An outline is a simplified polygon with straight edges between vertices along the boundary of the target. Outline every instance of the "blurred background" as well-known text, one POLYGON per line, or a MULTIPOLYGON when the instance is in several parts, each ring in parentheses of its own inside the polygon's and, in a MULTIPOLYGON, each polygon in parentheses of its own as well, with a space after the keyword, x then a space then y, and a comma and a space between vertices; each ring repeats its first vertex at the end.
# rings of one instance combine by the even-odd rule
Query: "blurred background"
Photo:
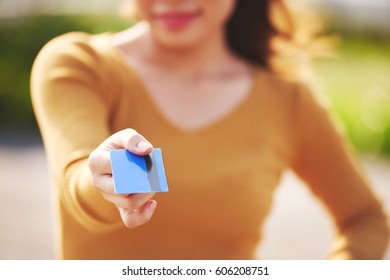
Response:
MULTIPOLYGON (((119 0, 82 0, 55 1, 51 0, 0 0, 0 172, 1 176, 0 189, 0 259, 55 259, 53 244, 53 208, 51 202, 51 181, 39 131, 33 114, 29 92, 29 75, 34 58, 45 43, 52 38, 69 31, 84 31, 92 33, 121 30, 133 23, 118 16, 119 0)), ((383 201, 390 216, 390 0, 304 0, 325 19, 327 32, 341 39, 335 57, 316 59, 315 66, 317 76, 316 86, 320 93, 329 97, 335 115, 343 125, 347 136, 362 161, 374 189, 383 201)), ((287 171, 275 195, 275 205, 266 224, 264 244, 258 249, 263 259, 323 259, 326 255, 332 238, 333 230, 325 211, 295 176, 287 171)), ((390 260, 390 250, 385 257, 390 260)))

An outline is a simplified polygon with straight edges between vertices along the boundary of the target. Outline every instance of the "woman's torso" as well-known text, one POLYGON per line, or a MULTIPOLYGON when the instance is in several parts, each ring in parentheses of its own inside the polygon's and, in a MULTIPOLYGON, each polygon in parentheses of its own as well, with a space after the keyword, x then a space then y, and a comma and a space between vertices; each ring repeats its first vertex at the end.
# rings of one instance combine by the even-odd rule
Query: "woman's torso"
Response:
MULTIPOLYGON (((130 127, 135 129, 149 140, 154 146, 162 149, 169 189, 169 193, 157 194, 158 207, 150 222, 136 229, 124 229, 104 234, 92 234, 81 228, 76 229, 78 237, 70 242, 64 252, 66 258, 102 258, 169 259, 246 259, 255 257, 257 244, 261 240, 262 226, 271 207, 273 192, 278 183, 282 171, 288 166, 291 155, 291 112, 292 96, 290 87, 262 69, 255 69, 248 86, 248 77, 227 83, 233 87, 235 82, 242 91, 239 95, 223 83, 214 82, 218 85, 207 91, 207 97, 217 91, 218 98, 212 99, 213 106, 200 102, 191 107, 183 97, 181 103, 163 104, 158 101, 164 98, 158 95, 168 92, 173 85, 161 83, 162 92, 158 91, 159 80, 148 82, 151 78, 144 75, 125 60, 122 52, 108 43, 107 38, 101 35, 93 38, 90 43, 105 62, 107 74, 104 78, 111 98, 108 122, 112 133, 130 127), (177 105, 190 107, 189 118, 206 115, 201 122, 189 129, 176 117, 183 113, 181 109, 168 116, 168 111, 177 105), (237 94, 229 99, 228 106, 214 115, 211 107, 218 107, 224 96, 237 94)), ((196 89, 200 89, 206 84, 194 84, 188 89, 194 99, 196 89)), ((186 85, 180 83, 177 89, 185 96, 186 85)), ((74 221, 70 221, 74 228, 78 226, 74 221)), ((171 95, 171 102, 178 95, 171 95)))

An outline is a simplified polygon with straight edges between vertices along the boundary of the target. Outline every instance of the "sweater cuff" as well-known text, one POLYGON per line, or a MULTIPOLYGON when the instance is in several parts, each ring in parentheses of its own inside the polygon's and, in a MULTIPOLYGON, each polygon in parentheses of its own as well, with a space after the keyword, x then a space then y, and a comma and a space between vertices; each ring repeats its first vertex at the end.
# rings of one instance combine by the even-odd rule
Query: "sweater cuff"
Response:
POLYGON ((379 203, 373 203, 373 205, 364 210, 358 217, 345 222, 339 226, 339 232, 334 242, 332 253, 329 259, 339 259, 369 260, 382 259, 389 244, 390 236, 390 230, 387 218, 384 211, 379 203))
POLYGON ((92 186, 92 177, 87 163, 87 159, 83 159, 73 163, 67 168, 64 183, 62 187, 61 197, 67 210, 75 220, 88 230, 94 232, 105 232, 115 230, 123 226, 119 213, 115 205, 105 200, 101 193, 92 186))

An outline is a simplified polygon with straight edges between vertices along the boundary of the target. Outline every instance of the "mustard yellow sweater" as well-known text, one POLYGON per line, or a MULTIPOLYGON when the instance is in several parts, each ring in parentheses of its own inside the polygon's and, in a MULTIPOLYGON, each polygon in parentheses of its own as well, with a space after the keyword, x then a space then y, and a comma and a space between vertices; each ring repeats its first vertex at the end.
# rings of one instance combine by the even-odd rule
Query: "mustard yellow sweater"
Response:
POLYGON ((336 228, 334 245, 330 252, 330 259, 377 259, 383 257, 389 234, 387 220, 380 204, 371 191, 347 145, 333 124, 326 109, 301 84, 275 76, 262 69, 257 69, 255 82, 248 97, 226 117, 206 127, 193 132, 185 132, 171 124, 160 112, 136 72, 125 63, 118 50, 110 45, 106 34, 92 35, 81 33, 71 33, 59 37, 48 43, 38 56, 32 71, 31 89, 33 105, 40 128, 55 185, 55 198, 58 212, 56 228, 59 258, 70 259, 252 259, 261 240, 263 224, 271 208, 273 195, 283 171, 290 167, 306 182, 311 190, 324 204, 329 211, 336 228), (117 208, 108 202, 92 186, 87 160, 91 151, 110 135, 125 128, 134 128, 163 151, 166 173, 170 189, 168 193, 157 194, 158 207, 150 222, 135 229, 124 228, 117 208))

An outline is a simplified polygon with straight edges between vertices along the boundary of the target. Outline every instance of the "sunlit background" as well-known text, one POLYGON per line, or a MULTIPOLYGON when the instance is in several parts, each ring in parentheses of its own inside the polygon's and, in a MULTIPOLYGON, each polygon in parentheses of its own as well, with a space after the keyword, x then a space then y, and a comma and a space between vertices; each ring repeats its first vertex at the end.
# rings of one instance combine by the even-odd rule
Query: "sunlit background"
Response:
MULTIPOLYGON (((49 39, 69 31, 84 31, 92 33, 121 30, 129 26, 132 22, 119 17, 118 10, 121 0, 69 0, 65 1, 43 0, 0 0, 0 172, 1 176, 0 191, 0 259, 54 259, 53 236, 53 211, 51 203, 51 185, 44 151, 33 113, 29 93, 29 77, 32 63, 37 53, 49 39)), ((305 0, 323 17, 328 33, 341 39, 334 57, 317 59, 315 63, 317 91, 329 98, 336 118, 343 124, 346 135, 363 163, 374 189, 384 202, 388 213, 390 212, 390 0, 305 0)), ((326 256, 333 232, 325 212, 300 181, 290 173, 286 173, 275 196, 275 206, 266 224, 264 244, 258 250, 263 259, 320 259, 326 256)), ((390 260, 390 251, 385 257, 390 260)))

